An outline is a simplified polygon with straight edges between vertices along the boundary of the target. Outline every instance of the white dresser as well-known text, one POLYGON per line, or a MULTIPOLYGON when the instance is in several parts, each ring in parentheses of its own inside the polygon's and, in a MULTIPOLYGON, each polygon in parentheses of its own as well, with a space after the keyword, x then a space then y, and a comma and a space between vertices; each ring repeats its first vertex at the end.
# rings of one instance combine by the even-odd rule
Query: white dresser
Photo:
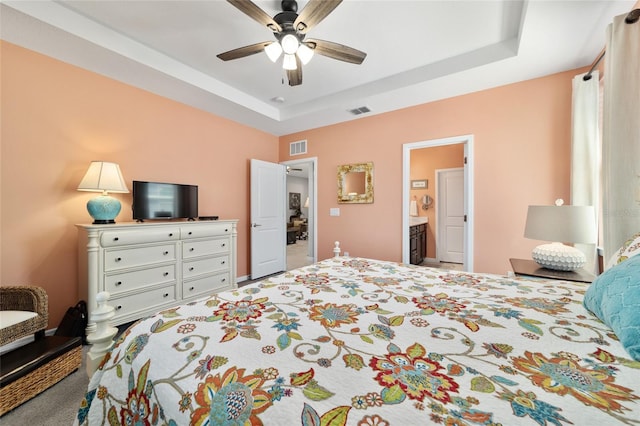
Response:
POLYGON ((105 290, 110 293, 109 305, 115 306, 115 316, 112 321, 113 325, 120 325, 203 296, 224 290, 236 288, 237 220, 129 223, 106 225, 77 225, 79 232, 78 244, 79 250, 79 298, 87 301, 91 323, 91 312, 96 306, 96 295, 105 290))

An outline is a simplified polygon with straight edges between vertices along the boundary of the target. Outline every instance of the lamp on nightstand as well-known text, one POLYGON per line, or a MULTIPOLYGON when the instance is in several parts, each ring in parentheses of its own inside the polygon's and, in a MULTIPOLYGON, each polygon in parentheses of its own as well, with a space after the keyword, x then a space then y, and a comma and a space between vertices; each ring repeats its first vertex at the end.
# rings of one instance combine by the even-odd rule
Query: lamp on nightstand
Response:
POLYGON ((529 239, 551 241, 552 243, 537 246, 532 252, 532 257, 535 262, 545 268, 564 271, 574 271, 582 267, 586 262, 586 258, 583 252, 573 247, 562 243, 583 243, 590 244, 596 242, 596 233, 595 214, 592 206, 563 206, 563 200, 558 199, 555 206, 529 206, 528 211, 524 236, 529 239))
POLYGON ((117 163, 98 161, 93 161, 77 189, 81 191, 102 192, 102 195, 92 199, 87 202, 87 209, 92 218, 94 218, 94 224, 111 224, 115 223, 115 218, 119 213, 121 209, 121 203, 116 199, 108 195, 108 192, 121 193, 128 193, 129 191, 125 183, 117 163))

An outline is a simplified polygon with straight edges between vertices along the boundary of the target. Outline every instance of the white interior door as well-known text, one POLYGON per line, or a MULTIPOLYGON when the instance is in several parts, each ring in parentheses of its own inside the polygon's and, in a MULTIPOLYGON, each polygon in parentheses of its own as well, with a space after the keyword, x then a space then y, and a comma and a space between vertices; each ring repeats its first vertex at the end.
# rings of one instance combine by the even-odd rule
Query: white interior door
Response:
POLYGON ((439 234, 437 248, 439 260, 443 262, 463 263, 464 255, 464 232, 465 222, 464 218, 465 214, 464 201, 464 172, 463 168, 438 170, 438 192, 437 196, 438 204, 438 217, 437 221, 439 234))
POLYGON ((286 167, 280 164, 251 159, 251 279, 256 279, 268 275, 286 270, 286 228, 285 209, 286 167))

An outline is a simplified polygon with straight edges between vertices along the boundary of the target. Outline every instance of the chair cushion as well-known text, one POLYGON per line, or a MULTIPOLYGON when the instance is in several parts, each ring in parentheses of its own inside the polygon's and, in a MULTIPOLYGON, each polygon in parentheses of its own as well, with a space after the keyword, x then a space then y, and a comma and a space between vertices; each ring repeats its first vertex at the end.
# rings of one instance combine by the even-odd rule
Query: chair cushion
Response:
POLYGON ((33 318, 37 317, 37 313, 29 311, 13 311, 10 310, 6 311, 0 311, 0 328, 6 328, 15 325, 33 318))
POLYGON ((640 361, 640 256, 633 256, 612 267, 596 278, 586 291, 584 298, 584 306, 603 322, 611 327, 622 344, 633 359, 640 361))

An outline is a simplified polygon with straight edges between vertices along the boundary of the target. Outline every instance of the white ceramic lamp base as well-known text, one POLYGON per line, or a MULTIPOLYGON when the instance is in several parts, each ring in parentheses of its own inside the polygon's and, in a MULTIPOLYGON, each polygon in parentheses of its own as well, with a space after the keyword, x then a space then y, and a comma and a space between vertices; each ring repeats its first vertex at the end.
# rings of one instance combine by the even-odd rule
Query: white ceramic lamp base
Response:
POLYGON ((532 257, 535 262, 545 268, 563 271, 574 271, 584 266, 586 262, 586 256, 579 250, 573 247, 565 245, 561 243, 553 242, 555 243, 546 244, 538 246, 532 251, 532 257))

